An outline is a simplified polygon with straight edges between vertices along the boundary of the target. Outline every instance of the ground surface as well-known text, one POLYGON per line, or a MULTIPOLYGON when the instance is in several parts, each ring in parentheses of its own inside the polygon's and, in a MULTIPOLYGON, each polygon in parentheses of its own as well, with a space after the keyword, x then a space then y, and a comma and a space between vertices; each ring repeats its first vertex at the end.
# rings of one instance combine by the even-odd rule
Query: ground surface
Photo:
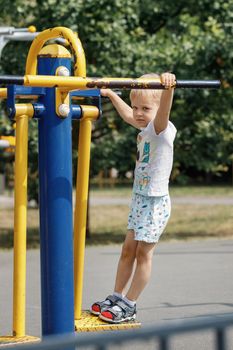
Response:
MULTIPOLYGON (((233 286, 233 240, 210 240, 195 242, 161 242, 158 246, 154 258, 154 266, 151 280, 143 295, 138 302, 138 320, 142 322, 143 327, 150 325, 170 324, 174 322, 195 319, 202 319, 212 315, 219 320, 225 314, 233 314, 233 300, 232 296, 233 286)), ((120 245, 90 247, 86 249, 84 286, 83 297, 83 309, 87 309, 93 301, 100 300, 111 292, 114 281, 114 275, 120 251, 120 245)), ((40 336, 40 291, 39 250, 29 250, 27 256, 28 271, 27 276, 27 334, 40 336)), ((0 253, 0 308, 1 312, 0 321, 0 335, 6 335, 11 332, 12 315, 12 251, 2 251, 0 253)), ((204 333, 199 333, 176 338, 172 343, 172 350, 206 350, 213 349, 213 335, 204 333)), ((136 344, 122 347, 121 349, 155 349, 153 343, 149 342, 140 347, 136 344)), ((228 334, 229 342, 228 350, 233 350, 233 331, 228 334)))

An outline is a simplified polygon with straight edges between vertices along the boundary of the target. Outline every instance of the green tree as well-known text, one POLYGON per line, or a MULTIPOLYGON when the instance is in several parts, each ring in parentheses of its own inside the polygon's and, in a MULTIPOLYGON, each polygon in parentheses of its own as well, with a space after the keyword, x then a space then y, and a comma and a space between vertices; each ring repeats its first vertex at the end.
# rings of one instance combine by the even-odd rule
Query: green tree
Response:
MULTIPOLYGON (((200 181, 227 174, 229 180, 233 154, 232 105, 233 55, 229 49, 232 45, 232 35, 233 1, 213 0, 179 1, 121 0, 110 1, 106 0, 50 0, 46 1, 38 0, 27 1, 17 0, 10 4, 6 1, 0 1, 0 19, 4 24, 24 27, 34 23, 39 31, 56 26, 66 26, 78 32, 86 53, 88 76, 139 76, 146 72, 174 71, 178 79, 222 79, 222 87, 219 91, 201 90, 177 90, 171 117, 178 130, 175 146, 175 159, 173 177, 176 181, 182 183, 194 175, 200 181)), ((135 131, 129 126, 124 125, 115 112, 104 112, 104 118, 96 123, 93 133, 92 158, 92 175, 96 175, 100 169, 118 168, 122 177, 127 170, 133 170, 135 147, 135 131)), ((12 43, 5 48, 0 70, 8 74, 23 74, 28 44, 12 43)), ((123 93, 126 99, 129 94, 123 93)))

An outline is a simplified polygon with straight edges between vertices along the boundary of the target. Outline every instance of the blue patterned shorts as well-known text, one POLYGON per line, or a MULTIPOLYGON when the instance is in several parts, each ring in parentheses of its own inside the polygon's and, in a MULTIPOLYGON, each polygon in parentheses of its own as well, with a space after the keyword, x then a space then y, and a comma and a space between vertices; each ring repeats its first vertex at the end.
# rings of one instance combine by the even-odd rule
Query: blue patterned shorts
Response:
POLYGON ((131 206, 128 218, 128 224, 127 229, 134 230, 135 235, 134 239, 138 241, 143 241, 149 243, 154 243, 158 242, 160 237, 164 230, 167 224, 168 220, 170 216, 171 208, 170 199, 169 195, 158 197, 150 196, 144 196, 133 192, 131 206))

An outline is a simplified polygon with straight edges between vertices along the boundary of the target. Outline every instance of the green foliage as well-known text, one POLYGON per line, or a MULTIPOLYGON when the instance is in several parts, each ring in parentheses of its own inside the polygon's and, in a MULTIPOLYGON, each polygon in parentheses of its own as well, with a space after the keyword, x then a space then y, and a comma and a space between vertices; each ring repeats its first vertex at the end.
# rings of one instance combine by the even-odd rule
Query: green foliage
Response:
MULTIPOLYGON (((121 0, 110 1, 106 0, 33 0, 29 1, 19 0, 12 2, 0 0, 0 21, 6 25, 24 27, 34 24, 40 30, 56 26, 66 26, 78 32, 86 53, 88 76, 107 76, 136 77, 148 72, 174 71, 178 79, 222 79, 222 88, 218 91, 176 90, 171 118, 178 130, 175 146, 175 164, 172 178, 184 183, 189 178, 191 171, 202 179, 210 174, 214 176, 228 173, 229 179, 233 155, 232 143, 233 139, 233 117, 232 113, 233 97, 232 89, 233 71, 232 37, 233 31, 233 0, 201 0, 181 1, 121 0)), ((92 156, 92 175, 96 175, 101 169, 118 168, 121 176, 128 170, 133 170, 135 148, 135 130, 125 125, 113 111, 108 112, 104 111, 104 118, 96 123, 93 133, 92 156)), ((4 48, 0 69, 2 73, 13 74, 22 74, 24 70, 28 43, 11 43, 4 48)), ((30 141, 37 137, 32 133, 30 141)), ((32 160, 34 165, 36 157, 36 153, 32 160)), ((111 108, 106 105, 105 110, 111 108)))

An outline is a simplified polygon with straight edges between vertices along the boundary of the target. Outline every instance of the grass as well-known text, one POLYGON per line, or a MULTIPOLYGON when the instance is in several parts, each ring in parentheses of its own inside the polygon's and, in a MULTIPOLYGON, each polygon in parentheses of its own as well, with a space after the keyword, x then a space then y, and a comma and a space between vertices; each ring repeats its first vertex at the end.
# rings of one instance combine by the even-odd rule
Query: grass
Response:
MULTIPOLYGON (((228 198, 233 197, 233 186, 170 186, 170 195, 172 196, 181 197, 186 196, 190 197, 195 196, 200 196, 207 197, 205 196, 216 197, 224 197, 228 198)), ((127 186, 123 187, 101 188, 91 187, 90 195, 94 197, 119 197, 126 196, 130 197, 132 188, 131 186, 127 186)))
MULTIPOLYGON (((217 205, 177 204, 172 207, 172 215, 165 232, 162 237, 162 240, 167 240, 219 238, 233 238, 233 211, 231 205, 217 205)), ((124 238, 126 230, 128 213, 128 205, 99 205, 90 207, 90 226, 91 238, 86 240, 88 245, 98 244, 121 243, 124 238)), ((196 196, 228 198, 233 196, 233 187, 197 187, 195 188, 172 188, 171 193, 172 196, 195 197, 196 196)), ((13 209, 0 209, 0 248, 11 248, 13 245, 13 209)), ((39 235, 38 231, 39 221, 38 209, 28 209, 28 247, 36 249, 39 245, 39 235)), ((91 190, 90 196, 94 197, 113 197, 117 198, 122 197, 130 197, 132 190, 128 188, 114 189, 91 190)))
POLYGON ((233 212, 231 206, 219 205, 210 206, 204 205, 184 205, 174 205, 171 218, 167 227, 167 233, 164 238, 171 239, 185 239, 196 238, 200 239, 211 238, 228 238, 233 237, 233 212))
MULTIPOLYGON (((172 214, 163 236, 163 240, 178 239, 182 239, 219 238, 228 238, 233 237, 233 214, 231 206, 213 206, 209 207, 205 205, 173 205, 172 214)), ((122 241, 125 234, 127 222, 128 210, 127 206, 103 206, 101 207, 91 207, 90 214, 92 218, 90 224, 90 228, 92 233, 92 239, 98 244, 98 240, 103 241, 103 237, 107 242, 115 242, 122 241)))

